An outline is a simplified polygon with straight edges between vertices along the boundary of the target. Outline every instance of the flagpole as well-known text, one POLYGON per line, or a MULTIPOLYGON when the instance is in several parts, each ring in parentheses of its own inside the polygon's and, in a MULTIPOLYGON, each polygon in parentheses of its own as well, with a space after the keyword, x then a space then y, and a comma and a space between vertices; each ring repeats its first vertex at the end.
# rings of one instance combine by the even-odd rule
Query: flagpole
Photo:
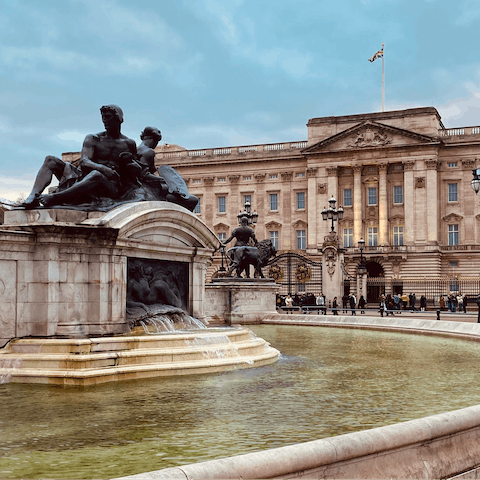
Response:
POLYGON ((382 43, 382 53, 383 51, 382 60, 382 112, 386 111, 385 110, 385 84, 384 65, 384 60, 385 56, 384 49, 384 43, 382 43))

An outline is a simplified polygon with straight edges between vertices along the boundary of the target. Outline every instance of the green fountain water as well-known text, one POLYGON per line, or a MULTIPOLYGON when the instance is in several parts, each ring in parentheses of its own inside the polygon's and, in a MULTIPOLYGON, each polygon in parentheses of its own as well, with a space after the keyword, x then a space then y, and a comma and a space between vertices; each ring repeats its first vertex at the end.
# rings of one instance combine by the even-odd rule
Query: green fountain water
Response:
POLYGON ((260 326, 254 328, 255 332, 281 351, 283 356, 276 364, 251 370, 242 370, 210 376, 181 377, 107 384, 84 389, 12 384, 0 385, 0 478, 109 478, 148 471, 286 445, 408 420, 480 403, 480 391, 476 388, 480 361, 480 347, 477 343, 436 337, 316 327, 260 326))

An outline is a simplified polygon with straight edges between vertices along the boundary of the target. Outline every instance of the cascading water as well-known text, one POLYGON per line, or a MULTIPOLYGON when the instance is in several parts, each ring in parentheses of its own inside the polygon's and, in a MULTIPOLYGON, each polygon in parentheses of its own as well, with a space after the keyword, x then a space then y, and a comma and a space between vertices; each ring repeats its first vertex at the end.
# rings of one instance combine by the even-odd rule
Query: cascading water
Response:
POLYGON ((10 359, 4 359, 0 358, 0 369, 9 369, 9 373, 4 374, 0 373, 0 385, 4 384, 9 383, 12 376, 14 370, 21 368, 22 358, 10 359))

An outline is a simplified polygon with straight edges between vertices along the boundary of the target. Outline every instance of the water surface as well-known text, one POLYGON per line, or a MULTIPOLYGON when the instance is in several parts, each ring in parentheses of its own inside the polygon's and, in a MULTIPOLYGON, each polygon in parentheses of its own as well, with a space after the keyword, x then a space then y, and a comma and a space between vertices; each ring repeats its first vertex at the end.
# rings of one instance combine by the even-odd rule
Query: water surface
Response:
POLYGON ((480 403, 479 376, 480 344, 460 340, 392 333, 317 327, 259 326, 253 330, 282 352, 281 360, 269 366, 214 375, 136 381, 85 388, 73 388, 12 384, 0 385, 0 478, 109 478, 282 446, 418 418, 480 403))

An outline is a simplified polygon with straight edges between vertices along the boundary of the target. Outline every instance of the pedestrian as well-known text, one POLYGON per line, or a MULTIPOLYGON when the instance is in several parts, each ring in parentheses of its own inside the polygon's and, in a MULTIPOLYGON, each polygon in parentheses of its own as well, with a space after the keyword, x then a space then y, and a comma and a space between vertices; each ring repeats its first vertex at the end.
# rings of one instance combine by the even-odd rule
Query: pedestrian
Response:
POLYGON ((409 297, 410 303, 410 307, 412 311, 416 311, 415 305, 416 303, 416 298, 415 293, 411 293, 411 295, 409 297))
POLYGON ((445 309, 445 300, 443 295, 440 295, 439 302, 439 306, 441 311, 444 311, 445 309))
POLYGON ((353 295, 355 294, 350 294, 349 302, 350 308, 352 312, 352 315, 356 315, 356 297, 353 295))
POLYGON ((361 295, 358 304, 358 306, 361 311, 361 314, 365 314, 365 310, 366 302, 363 295, 361 295))
POLYGON ((400 314, 401 312, 401 306, 400 308, 401 301, 400 297, 397 292, 396 294, 395 292, 394 299, 394 306, 395 310, 397 310, 400 314))
POLYGON ((478 308, 478 314, 477 323, 480 323, 480 295, 478 295, 476 301, 478 308))
POLYGON ((463 297, 461 293, 458 294, 456 298, 457 302, 458 310, 459 312, 463 311, 463 297))
POLYGON ((406 310, 407 308, 407 304, 409 299, 406 293, 403 293, 401 296, 401 298, 403 310, 406 310))
POLYGON ((381 315, 381 317, 383 317, 385 312, 386 312, 385 296, 382 293, 379 298, 379 311, 381 315))
POLYGON ((348 313, 349 303, 349 296, 345 293, 342 298, 342 300, 343 314, 348 313))
POLYGON ((321 311, 325 314, 326 314, 325 297, 321 292, 320 294, 316 299, 316 304, 319 308, 319 312, 321 311))
POLYGON ((467 313, 467 309, 468 299, 467 295, 464 295, 463 300, 463 309, 464 313, 467 313))
POLYGON ((332 307, 333 315, 338 315, 338 306, 337 297, 335 296, 332 303, 332 307))
POLYGON ((289 293, 285 299, 285 304, 286 308, 292 308, 293 306, 293 299, 289 293))
POLYGON ((420 307, 421 311, 425 311, 426 310, 427 302, 425 295, 422 295, 420 299, 420 307))

